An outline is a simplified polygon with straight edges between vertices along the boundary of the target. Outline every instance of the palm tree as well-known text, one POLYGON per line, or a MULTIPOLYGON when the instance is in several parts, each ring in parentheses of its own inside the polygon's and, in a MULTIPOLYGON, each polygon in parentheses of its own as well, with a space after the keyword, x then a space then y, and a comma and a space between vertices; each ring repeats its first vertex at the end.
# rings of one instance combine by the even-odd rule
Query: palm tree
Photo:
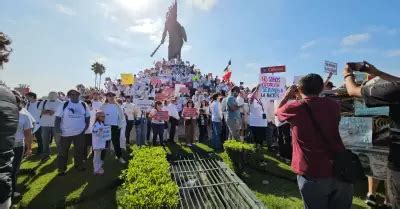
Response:
POLYGON ((104 65, 98 62, 95 62, 95 63, 91 65, 91 69, 95 74, 95 88, 99 88, 100 89, 101 78, 102 74, 106 73, 105 72, 105 68, 104 65), (98 82, 97 77, 98 73, 100 75, 100 79, 98 82))

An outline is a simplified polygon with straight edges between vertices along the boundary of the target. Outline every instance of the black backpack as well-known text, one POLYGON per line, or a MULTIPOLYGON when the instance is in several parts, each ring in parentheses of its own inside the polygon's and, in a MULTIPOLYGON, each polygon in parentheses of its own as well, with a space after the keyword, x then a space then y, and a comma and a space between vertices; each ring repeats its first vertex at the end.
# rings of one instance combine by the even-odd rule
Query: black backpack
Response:
MULTIPOLYGON (((69 103, 69 101, 66 101, 63 105, 63 112, 65 110, 69 103)), ((87 108, 85 103, 83 102, 81 102, 81 103, 84 108, 85 111, 85 113, 87 108)))

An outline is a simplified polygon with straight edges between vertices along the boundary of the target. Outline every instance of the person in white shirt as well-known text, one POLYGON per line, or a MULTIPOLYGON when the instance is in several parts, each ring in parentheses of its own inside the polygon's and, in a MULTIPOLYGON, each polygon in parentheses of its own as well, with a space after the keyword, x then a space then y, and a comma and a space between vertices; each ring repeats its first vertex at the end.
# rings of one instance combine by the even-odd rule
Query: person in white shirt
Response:
MULTIPOLYGON (((252 93, 249 97, 250 110, 249 113, 249 125, 253 136, 253 140, 257 145, 262 146, 264 141, 267 141, 268 128, 267 109, 267 105, 265 101, 261 98, 258 89, 260 87, 257 87, 253 89, 252 93)), ((270 144, 268 144, 268 148, 271 149, 270 144)))
POLYGON ((166 108, 168 110, 170 126, 169 137, 168 142, 170 143, 174 143, 176 128, 178 125, 180 117, 178 111, 176 107, 177 100, 176 97, 172 97, 171 100, 171 101, 166 108))
POLYGON ((23 156, 24 150, 26 145, 26 156, 30 156, 32 152, 32 148, 31 145, 33 136, 32 135, 33 122, 27 112, 22 110, 21 102, 23 102, 19 96, 16 96, 17 105, 19 110, 19 115, 18 126, 17 130, 15 134, 15 139, 13 148, 14 154, 14 158, 12 164, 12 196, 15 197, 20 196, 18 192, 16 192, 16 186, 17 176, 23 156))
POLYGON ((100 109, 103 104, 102 100, 101 102, 100 93, 98 92, 93 92, 92 95, 92 107, 95 112, 100 111, 100 109))
POLYGON ((41 155, 43 149, 41 133, 40 121, 41 113, 41 106, 40 108, 41 102, 39 101, 37 101, 37 96, 35 93, 31 92, 30 92, 26 94, 27 99, 29 100, 28 104, 26 106, 27 111, 32 115, 35 120, 34 129, 34 135, 36 139, 38 145, 37 150, 35 154, 39 156, 40 155, 41 155))
MULTIPOLYGON (((124 164, 126 162, 122 157, 122 151, 120 143, 120 138, 121 130, 126 122, 125 121, 125 117, 121 108, 116 102, 115 97, 116 96, 113 92, 109 92, 107 93, 106 94, 106 102, 101 108, 101 109, 105 114, 105 125, 107 125, 111 126, 111 136, 112 134, 111 141, 112 141, 116 157, 118 158, 120 162, 124 164)), ((103 161, 105 157, 105 153, 103 150, 102 155, 102 159, 103 161)), ((109 147, 109 142, 107 142, 106 146, 109 147)))
POLYGON ((67 168, 68 154, 72 141, 74 145, 74 164, 75 168, 79 171, 84 171, 85 169, 83 165, 84 155, 85 139, 84 135, 86 130, 89 126, 90 121, 90 117, 89 108, 84 103, 79 100, 80 93, 76 90, 70 90, 67 94, 70 100, 66 102, 61 106, 59 108, 56 114, 55 126, 56 132, 61 135, 59 152, 57 157, 58 171, 58 176, 64 176, 67 168))
POLYGON ((246 106, 248 105, 245 105, 245 101, 244 96, 245 98, 245 94, 244 90, 240 90, 240 94, 239 95, 236 99, 237 102, 240 107, 239 109, 240 113, 240 140, 244 140, 245 132, 246 129, 245 122, 244 106, 246 106))
POLYGON ((212 101, 210 107, 211 116, 212 128, 212 144, 214 149, 217 150, 221 150, 222 148, 221 137, 220 139, 221 132, 222 118, 221 105, 219 101, 219 95, 218 93, 214 93, 212 97, 212 101))
POLYGON ((122 104, 122 106, 121 107, 125 116, 126 120, 127 123, 125 132, 126 144, 128 145, 130 144, 130 140, 131 132, 133 128, 134 122, 134 117, 133 113, 134 109, 134 105, 131 100, 131 97, 126 97, 126 102, 122 104))
POLYGON ((97 111, 93 108, 92 104, 93 105, 91 100, 86 100, 85 103, 86 103, 86 107, 89 109, 90 115, 90 119, 89 126, 85 132, 85 143, 83 157, 84 155, 84 161, 87 160, 89 152, 90 152, 90 148, 92 145, 92 133, 93 125, 95 121, 96 113, 97 111))
POLYGON ((60 141, 60 137, 59 133, 56 132, 55 127, 56 111, 62 106, 63 102, 59 100, 58 99, 58 93, 56 92, 50 92, 48 96, 48 100, 43 101, 41 105, 40 104, 41 110, 40 124, 41 126, 41 133, 43 146, 42 153, 42 162, 44 162, 50 159, 50 145, 52 137, 53 136, 55 140, 57 146, 57 150, 59 153, 60 141))
POLYGON ((96 175, 100 175, 104 174, 103 163, 104 163, 102 159, 101 158, 101 154, 102 152, 105 148, 107 139, 104 139, 104 135, 103 135, 106 128, 106 125, 104 124, 105 116, 104 112, 100 111, 98 111, 95 116, 95 123, 93 124, 92 131, 92 142, 94 154, 93 157, 93 162, 94 174, 96 175))

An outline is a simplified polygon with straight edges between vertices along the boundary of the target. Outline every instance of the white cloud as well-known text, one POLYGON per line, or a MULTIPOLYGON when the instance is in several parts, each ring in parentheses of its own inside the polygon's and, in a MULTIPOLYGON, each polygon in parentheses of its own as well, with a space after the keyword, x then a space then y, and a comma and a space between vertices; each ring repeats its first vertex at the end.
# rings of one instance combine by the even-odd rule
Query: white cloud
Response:
POLYGON ((56 4, 56 8, 58 12, 71 16, 75 16, 77 14, 76 11, 75 11, 72 9, 61 4, 56 4))
POLYGON ((104 38, 106 39, 105 40, 110 43, 117 46, 121 47, 125 47, 124 48, 128 46, 128 42, 124 41, 119 38, 112 36, 108 36, 104 38))
POLYGON ((192 5, 202 10, 211 10, 216 4, 218 0, 187 0, 190 6, 191 5, 192 5))
POLYGON ((341 44, 343 46, 350 46, 355 45, 361 42, 365 42, 369 40, 371 37, 369 33, 363 33, 361 34, 354 34, 347 36, 342 39, 341 44))
POLYGON ((188 44, 184 44, 182 48, 183 53, 184 52, 187 52, 191 50, 192 48, 192 46, 188 44))
POLYGON ((302 45, 301 48, 303 50, 307 49, 317 44, 318 41, 317 40, 313 40, 308 42, 307 42, 302 45))
POLYGON ((127 28, 127 31, 134 33, 143 34, 148 35, 150 40, 155 43, 159 43, 161 39, 164 27, 164 26, 163 22, 161 18, 156 19, 156 20, 148 18, 144 18, 146 19, 140 19, 135 21, 135 25, 131 26, 127 28))
POLYGON ((396 50, 391 50, 387 51, 386 55, 389 57, 400 57, 400 49, 394 49, 396 50))

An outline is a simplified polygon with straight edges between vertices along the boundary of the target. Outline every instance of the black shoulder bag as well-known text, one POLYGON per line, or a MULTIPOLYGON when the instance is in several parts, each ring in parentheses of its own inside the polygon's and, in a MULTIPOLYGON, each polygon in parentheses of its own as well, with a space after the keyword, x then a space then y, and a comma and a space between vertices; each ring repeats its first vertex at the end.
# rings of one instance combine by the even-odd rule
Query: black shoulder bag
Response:
POLYGON ((332 153, 334 157, 333 162, 333 168, 335 177, 339 180, 345 182, 349 183, 353 183, 357 181, 362 179, 364 175, 363 172, 362 166, 357 155, 350 150, 345 149, 344 151, 338 152, 334 152, 331 150, 329 140, 325 136, 322 130, 316 121, 314 117, 311 109, 307 102, 303 101, 305 107, 315 128, 325 143, 324 143, 327 150, 332 153))

